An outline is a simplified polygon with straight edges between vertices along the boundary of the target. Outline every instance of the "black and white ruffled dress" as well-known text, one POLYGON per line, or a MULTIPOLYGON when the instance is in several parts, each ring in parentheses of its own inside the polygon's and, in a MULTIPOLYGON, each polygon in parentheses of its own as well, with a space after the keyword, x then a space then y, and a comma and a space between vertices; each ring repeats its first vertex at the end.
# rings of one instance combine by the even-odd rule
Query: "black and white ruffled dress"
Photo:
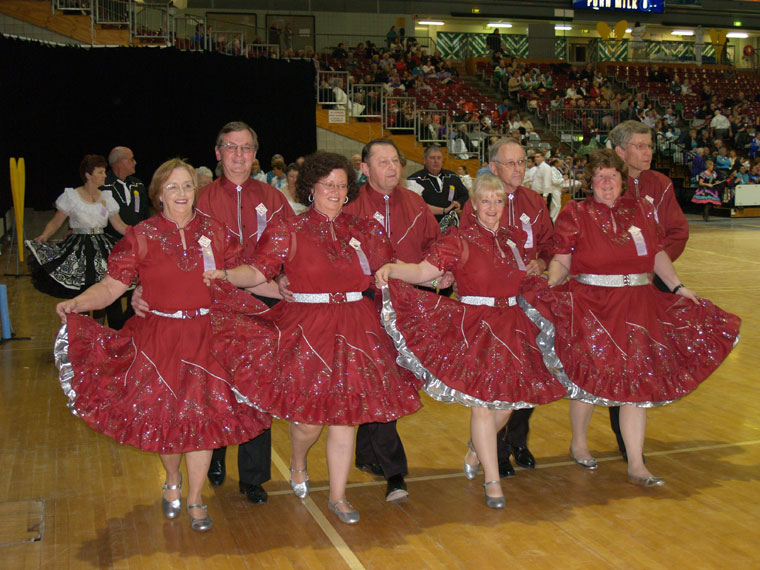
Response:
POLYGON ((38 243, 26 239, 25 244, 31 252, 30 265, 33 287, 44 293, 60 298, 72 298, 90 286, 102 280, 106 273, 108 257, 116 241, 104 231, 110 216, 119 212, 119 208, 110 191, 101 191, 101 200, 94 203, 85 202, 75 188, 66 188, 56 201, 56 208, 69 216, 69 223, 72 233, 60 244, 38 243))

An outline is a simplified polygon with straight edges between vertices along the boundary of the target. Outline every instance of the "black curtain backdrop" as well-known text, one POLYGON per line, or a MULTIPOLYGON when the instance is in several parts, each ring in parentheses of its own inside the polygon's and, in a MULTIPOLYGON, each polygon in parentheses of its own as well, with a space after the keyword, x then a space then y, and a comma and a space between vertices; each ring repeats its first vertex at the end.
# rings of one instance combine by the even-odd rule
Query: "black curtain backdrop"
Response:
POLYGON ((11 207, 9 157, 24 157, 26 162, 26 206, 49 210, 64 187, 81 185, 77 167, 85 153, 107 154, 114 145, 130 146, 138 162, 136 175, 148 184, 156 167, 168 158, 182 156, 195 166, 215 167, 214 145, 217 133, 226 122, 243 119, 258 133, 260 147, 257 155, 264 170, 268 170, 272 154, 279 153, 289 162, 316 150, 315 100, 314 95, 315 68, 311 62, 256 59, 155 48, 97 48, 59 47, 0 37, 0 213, 11 207))

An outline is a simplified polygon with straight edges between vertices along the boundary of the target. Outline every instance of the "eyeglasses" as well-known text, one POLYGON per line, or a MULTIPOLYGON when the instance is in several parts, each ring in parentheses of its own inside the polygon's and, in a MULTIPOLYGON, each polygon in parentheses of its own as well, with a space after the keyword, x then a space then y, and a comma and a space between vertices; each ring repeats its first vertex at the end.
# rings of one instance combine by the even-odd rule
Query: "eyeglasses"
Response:
POLYGON ((639 151, 644 151, 648 149, 648 150, 653 151, 654 147, 652 144, 644 143, 629 143, 625 146, 632 146, 635 148, 639 151))
POLYGON ((225 143, 218 145, 221 150, 230 154, 237 154, 239 150, 244 154, 252 154, 256 149, 251 145, 239 145, 231 143, 225 143))
POLYGON ((163 186, 163 190, 167 192, 178 192, 181 190, 184 192, 194 192, 196 188, 191 182, 188 182, 180 185, 173 183, 163 186))
POLYGON ((504 162, 496 160, 492 161, 497 164, 500 164, 508 168, 513 169, 517 167, 523 167, 526 163, 526 159, 519 159, 521 160, 504 162))
POLYGON ((325 188, 330 191, 337 189, 341 191, 347 190, 348 186, 348 184, 337 184, 330 182, 324 183, 326 182, 319 182, 315 183, 321 185, 325 188))

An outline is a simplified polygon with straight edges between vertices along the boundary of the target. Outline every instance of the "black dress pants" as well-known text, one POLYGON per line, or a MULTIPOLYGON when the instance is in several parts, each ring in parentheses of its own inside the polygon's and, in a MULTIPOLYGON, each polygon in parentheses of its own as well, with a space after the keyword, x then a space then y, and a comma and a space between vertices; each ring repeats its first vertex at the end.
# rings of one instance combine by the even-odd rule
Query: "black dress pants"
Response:
POLYGON ((510 452, 510 448, 514 448, 527 446, 527 438, 529 430, 529 420, 535 408, 526 408, 513 411, 505 427, 500 430, 497 434, 497 451, 499 463, 502 463, 509 459, 510 452))
POLYGON ((396 421, 386 423, 373 423, 363 424, 358 427, 356 439, 356 463, 360 465, 373 464, 379 464, 382 468, 386 479, 396 475, 406 476, 408 472, 407 460, 403 445, 397 431, 396 421))
MULTIPOLYGON (((238 446, 238 466, 240 483, 246 485, 261 485, 271 479, 271 430, 267 429, 255 438, 238 446)), ((225 459, 226 446, 213 450, 212 461, 225 459)))

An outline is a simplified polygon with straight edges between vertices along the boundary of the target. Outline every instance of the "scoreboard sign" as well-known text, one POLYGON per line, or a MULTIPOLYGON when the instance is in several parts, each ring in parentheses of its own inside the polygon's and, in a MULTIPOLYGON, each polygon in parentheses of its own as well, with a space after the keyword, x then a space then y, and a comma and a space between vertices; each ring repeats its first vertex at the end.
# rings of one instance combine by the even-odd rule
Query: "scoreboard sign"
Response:
POLYGON ((663 13, 665 0, 573 0, 573 9, 611 10, 610 11, 616 10, 646 13, 663 13))

